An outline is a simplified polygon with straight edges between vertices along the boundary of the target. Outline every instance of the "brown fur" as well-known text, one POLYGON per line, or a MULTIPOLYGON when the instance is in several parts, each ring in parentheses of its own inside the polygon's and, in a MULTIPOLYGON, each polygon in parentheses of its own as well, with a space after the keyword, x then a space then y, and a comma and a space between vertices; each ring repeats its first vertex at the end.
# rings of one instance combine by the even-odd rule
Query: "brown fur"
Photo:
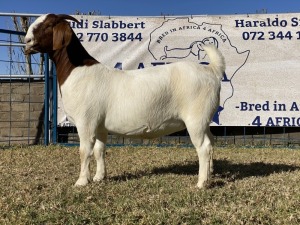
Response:
POLYGON ((81 44, 76 35, 71 28, 68 22, 64 19, 70 19, 79 22, 74 18, 67 15, 60 15, 48 14, 44 22, 39 24, 39 25, 33 32, 38 44, 34 48, 34 50, 44 53, 49 53, 50 58, 54 61, 57 71, 58 82, 61 87, 74 68, 80 66, 90 66, 99 63, 98 61, 88 54, 88 53, 81 44))

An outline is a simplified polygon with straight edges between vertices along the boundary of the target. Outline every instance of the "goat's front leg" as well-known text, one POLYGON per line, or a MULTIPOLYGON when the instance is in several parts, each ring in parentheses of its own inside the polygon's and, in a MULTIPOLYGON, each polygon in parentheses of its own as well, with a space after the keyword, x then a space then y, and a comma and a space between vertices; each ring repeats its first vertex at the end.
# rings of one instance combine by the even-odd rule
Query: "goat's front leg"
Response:
POLYGON ((99 181, 103 180, 106 176, 105 156, 105 147, 107 139, 107 134, 105 133, 97 136, 97 139, 94 148, 94 155, 96 160, 97 166, 96 173, 93 179, 93 181, 99 181))
POLYGON ((80 153, 81 167, 79 178, 75 184, 75 186, 82 186, 87 185, 90 179, 90 175, 89 166, 91 156, 92 156, 94 144, 95 144, 95 138, 86 138, 80 137, 80 150, 79 148, 80 153))

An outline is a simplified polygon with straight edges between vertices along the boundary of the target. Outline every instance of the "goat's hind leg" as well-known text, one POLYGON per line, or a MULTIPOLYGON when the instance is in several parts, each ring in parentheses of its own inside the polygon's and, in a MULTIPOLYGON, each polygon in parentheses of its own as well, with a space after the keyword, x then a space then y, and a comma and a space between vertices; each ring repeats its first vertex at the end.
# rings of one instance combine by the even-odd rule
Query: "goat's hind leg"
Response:
POLYGON ((200 131, 197 129, 188 129, 191 139, 192 143, 193 143, 196 149, 199 160, 199 171, 197 187, 199 188, 203 188, 209 185, 213 165, 212 164, 213 158, 212 160, 213 149, 211 141, 209 135, 207 131, 200 131))
POLYGON ((211 149, 210 154, 210 174, 213 174, 214 169, 213 165, 213 161, 214 147, 213 149, 214 143, 214 139, 212 133, 211 134, 209 127, 207 130, 207 135, 210 142, 211 149))
POLYGON ((198 153, 199 163, 199 174, 197 186, 199 188, 203 188, 208 186, 210 181, 211 175, 213 168, 212 162, 213 160, 212 158, 213 150, 210 139, 207 134, 204 134, 203 141, 201 145, 196 147, 197 155, 198 153))
POLYGON ((106 133, 102 134, 102 133, 98 135, 96 141, 94 148, 94 155, 96 160, 97 166, 96 173, 93 179, 95 182, 103 180, 106 176, 106 172, 105 157, 106 147, 107 135, 106 133))

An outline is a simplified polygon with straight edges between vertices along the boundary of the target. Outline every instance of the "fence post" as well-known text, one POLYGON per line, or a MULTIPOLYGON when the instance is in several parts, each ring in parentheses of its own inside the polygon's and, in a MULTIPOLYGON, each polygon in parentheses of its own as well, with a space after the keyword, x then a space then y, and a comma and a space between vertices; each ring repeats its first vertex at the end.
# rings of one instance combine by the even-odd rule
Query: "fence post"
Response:
POLYGON ((45 75, 44 92, 44 145, 48 145, 49 143, 49 57, 47 53, 45 56, 45 75))
POLYGON ((52 88, 53 86, 52 93, 53 91, 52 96, 53 100, 52 105, 52 113, 53 117, 52 126, 52 140, 53 144, 57 144, 57 104, 58 106, 57 101, 57 82, 56 69, 54 63, 52 63, 52 78, 53 76, 52 83, 52 88))

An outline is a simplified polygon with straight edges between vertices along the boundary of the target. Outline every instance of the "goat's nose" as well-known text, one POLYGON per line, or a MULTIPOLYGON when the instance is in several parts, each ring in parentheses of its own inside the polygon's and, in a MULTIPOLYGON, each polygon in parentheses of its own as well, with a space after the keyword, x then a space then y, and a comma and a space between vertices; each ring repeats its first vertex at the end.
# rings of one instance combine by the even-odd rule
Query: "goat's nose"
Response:
POLYGON ((24 42, 25 40, 25 44, 29 43, 30 41, 31 43, 31 38, 26 38, 26 36, 24 42))

